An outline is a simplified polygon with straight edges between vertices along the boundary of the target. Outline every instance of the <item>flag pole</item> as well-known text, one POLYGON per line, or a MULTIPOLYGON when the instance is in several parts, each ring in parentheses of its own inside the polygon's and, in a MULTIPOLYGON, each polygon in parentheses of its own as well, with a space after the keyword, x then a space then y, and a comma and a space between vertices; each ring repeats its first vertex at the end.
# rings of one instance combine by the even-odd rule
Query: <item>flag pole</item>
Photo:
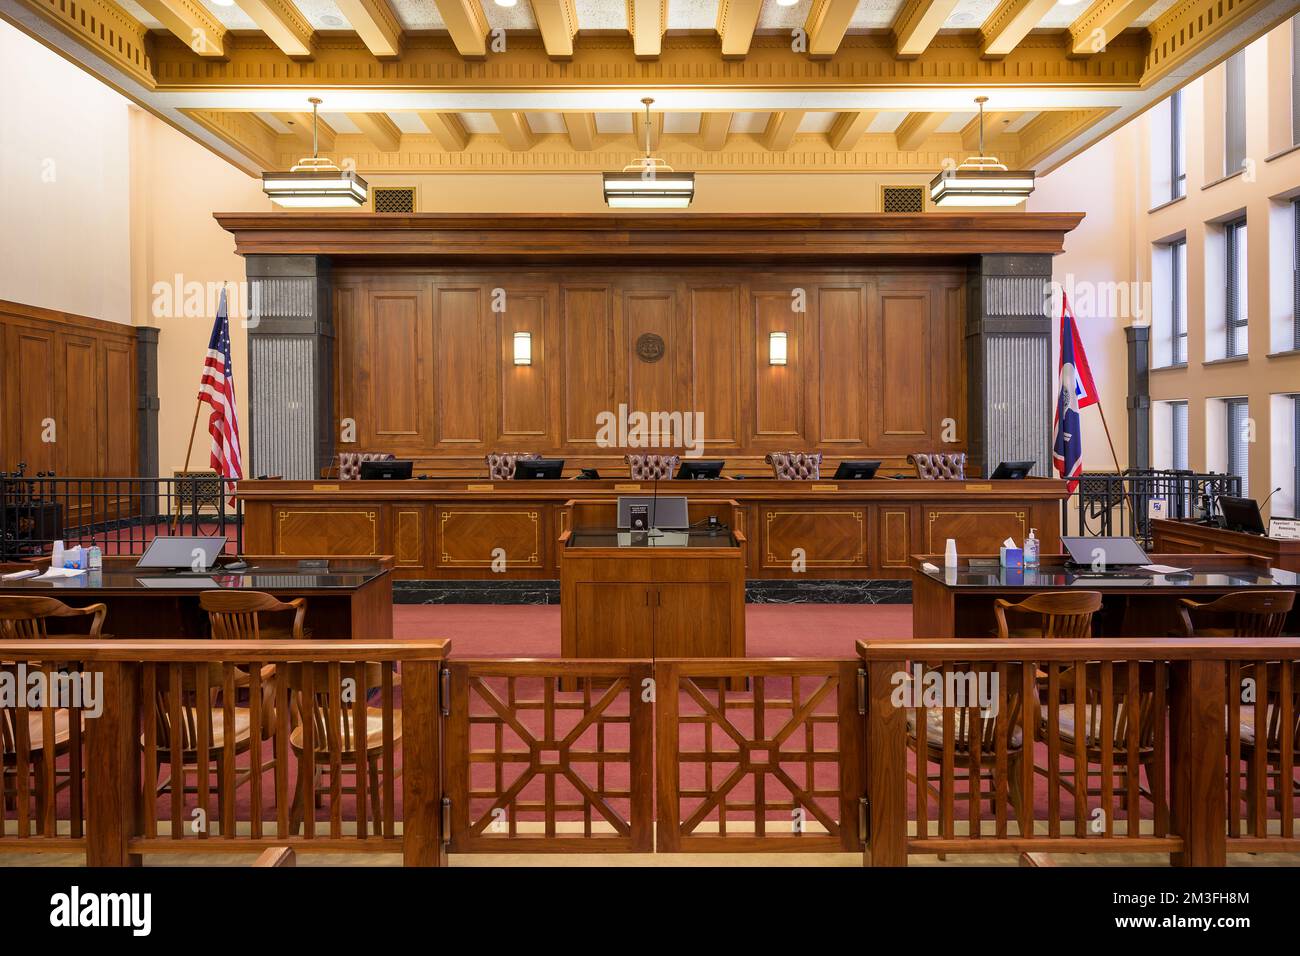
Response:
MULTIPOLYGON (((196 399, 196 406, 186 450, 182 475, 188 472, 191 458, 193 441, 196 434, 197 425, 203 402, 200 394, 196 399)), ((179 525, 180 517, 179 494, 177 494, 178 505, 172 521, 172 533, 174 534, 179 525)), ((228 287, 228 283, 223 279, 222 291, 224 295, 228 287)))

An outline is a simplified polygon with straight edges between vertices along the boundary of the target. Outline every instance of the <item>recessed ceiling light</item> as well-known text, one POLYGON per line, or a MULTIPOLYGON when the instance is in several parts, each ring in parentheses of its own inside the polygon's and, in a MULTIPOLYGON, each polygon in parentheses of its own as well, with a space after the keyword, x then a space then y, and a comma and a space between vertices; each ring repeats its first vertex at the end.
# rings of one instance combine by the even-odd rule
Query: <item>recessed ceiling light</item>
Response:
POLYGON ((778 6, 785 7, 795 6, 798 0, 777 0, 778 6))
POLYGON ((229 7, 234 5, 234 0, 212 0, 212 3, 217 6, 229 7))
POLYGON ((517 0, 495 0, 496 5, 500 7, 511 8, 517 5, 517 0))

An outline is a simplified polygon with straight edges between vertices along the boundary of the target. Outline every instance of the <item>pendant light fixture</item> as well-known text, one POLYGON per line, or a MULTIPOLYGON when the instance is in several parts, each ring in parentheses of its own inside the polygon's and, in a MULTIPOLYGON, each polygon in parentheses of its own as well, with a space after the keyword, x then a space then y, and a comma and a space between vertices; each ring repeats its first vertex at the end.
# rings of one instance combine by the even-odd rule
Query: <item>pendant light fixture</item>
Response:
POLYGON ((318 155, 318 108, 322 100, 313 97, 308 100, 312 105, 312 157, 303 158, 287 172, 267 172, 263 174, 263 190, 274 202, 283 207, 310 207, 327 208, 364 206, 368 199, 368 186, 365 180, 353 171, 342 170, 329 159, 318 155))
POLYGON ((663 160, 651 156, 651 129, 650 106, 655 101, 651 98, 645 98, 640 101, 645 105, 645 157, 625 167, 622 172, 603 173, 604 200, 610 208, 684 208, 690 205, 694 194, 694 173, 676 172, 663 160))
POLYGON ((946 169, 937 175, 929 185, 932 205, 947 207, 961 207, 1012 206, 1023 202, 1035 188, 1035 172, 1010 170, 995 157, 984 155, 984 104, 988 98, 981 96, 974 99, 979 108, 979 152, 977 156, 970 157, 954 169, 946 169))

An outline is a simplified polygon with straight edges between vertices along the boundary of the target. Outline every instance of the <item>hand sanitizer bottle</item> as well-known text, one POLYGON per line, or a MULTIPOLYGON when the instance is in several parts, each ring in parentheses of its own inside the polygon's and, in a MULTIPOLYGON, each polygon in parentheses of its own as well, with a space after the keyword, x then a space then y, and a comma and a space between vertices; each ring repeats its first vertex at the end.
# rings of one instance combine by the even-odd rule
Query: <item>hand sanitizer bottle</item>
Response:
POLYGON ((1024 564, 1026 568, 1037 568, 1039 564, 1040 541, 1036 536, 1036 529, 1031 528, 1027 537, 1024 542, 1023 551, 1024 564))

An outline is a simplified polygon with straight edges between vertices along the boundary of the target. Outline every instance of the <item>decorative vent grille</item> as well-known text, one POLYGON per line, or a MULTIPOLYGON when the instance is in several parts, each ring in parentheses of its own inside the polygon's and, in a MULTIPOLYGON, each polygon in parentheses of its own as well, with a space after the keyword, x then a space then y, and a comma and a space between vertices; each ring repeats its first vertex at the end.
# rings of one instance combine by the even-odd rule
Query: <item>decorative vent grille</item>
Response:
POLYGON ((374 212, 381 213, 415 213, 416 188, 412 187, 372 187, 374 212))
POLYGON ((916 213, 925 211, 925 186, 882 186, 881 208, 884 213, 916 213))

